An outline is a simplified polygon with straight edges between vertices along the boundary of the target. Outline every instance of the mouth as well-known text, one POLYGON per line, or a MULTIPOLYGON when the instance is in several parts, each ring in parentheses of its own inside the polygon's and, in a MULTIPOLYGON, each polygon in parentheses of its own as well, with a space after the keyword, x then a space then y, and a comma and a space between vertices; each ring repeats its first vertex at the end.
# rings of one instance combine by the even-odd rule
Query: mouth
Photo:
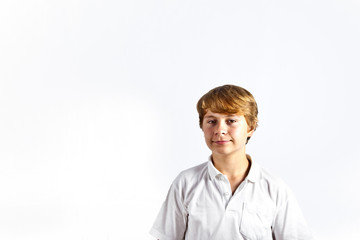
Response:
POLYGON ((219 145, 223 145, 226 144, 230 142, 229 140, 222 140, 218 141, 214 141, 212 142, 219 145))

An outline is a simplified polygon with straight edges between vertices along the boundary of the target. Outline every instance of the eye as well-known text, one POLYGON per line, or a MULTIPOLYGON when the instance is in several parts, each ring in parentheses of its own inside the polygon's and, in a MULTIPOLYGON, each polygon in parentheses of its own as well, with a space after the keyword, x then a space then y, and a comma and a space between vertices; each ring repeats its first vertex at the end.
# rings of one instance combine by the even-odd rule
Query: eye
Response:
POLYGON ((206 122, 209 124, 215 124, 217 122, 214 120, 210 120, 206 122))
POLYGON ((234 123, 237 121, 233 119, 230 119, 226 121, 230 124, 233 123, 234 123))

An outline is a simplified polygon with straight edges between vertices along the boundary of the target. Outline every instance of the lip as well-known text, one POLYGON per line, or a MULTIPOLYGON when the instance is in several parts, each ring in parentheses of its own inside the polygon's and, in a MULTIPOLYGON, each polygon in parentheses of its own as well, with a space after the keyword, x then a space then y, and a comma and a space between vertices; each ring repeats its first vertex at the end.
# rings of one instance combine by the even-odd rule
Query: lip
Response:
POLYGON ((219 145, 223 145, 230 142, 231 141, 222 140, 220 141, 213 141, 214 143, 219 145))

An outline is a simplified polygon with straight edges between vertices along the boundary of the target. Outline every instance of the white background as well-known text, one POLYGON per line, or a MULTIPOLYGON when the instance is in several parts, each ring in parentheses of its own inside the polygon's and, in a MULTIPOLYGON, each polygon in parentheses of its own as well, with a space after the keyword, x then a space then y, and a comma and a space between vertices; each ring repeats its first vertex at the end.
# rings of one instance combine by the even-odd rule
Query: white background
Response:
POLYGON ((247 152, 263 166, 286 181, 295 193, 310 227, 320 240, 360 239, 359 146, 359 121, 360 7, 359 1, 353 0, 252 1, 158 0, 68 0, 58 1, 36 0, 3 0, 0 6, 0 240, 84 239, 152 239, 148 233, 172 181, 180 171, 206 161, 210 153, 203 141, 195 105, 198 99, 210 89, 227 83, 239 85, 253 93, 259 105, 259 127, 248 145, 247 152))

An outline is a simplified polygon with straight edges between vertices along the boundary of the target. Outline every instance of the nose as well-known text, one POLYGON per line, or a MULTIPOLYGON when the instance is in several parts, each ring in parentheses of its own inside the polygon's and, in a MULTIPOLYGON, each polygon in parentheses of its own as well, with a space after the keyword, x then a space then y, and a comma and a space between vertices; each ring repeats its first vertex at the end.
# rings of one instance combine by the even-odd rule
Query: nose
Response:
POLYGON ((226 135, 227 133, 227 127, 225 123, 226 122, 221 121, 217 124, 214 134, 217 135, 226 135))

